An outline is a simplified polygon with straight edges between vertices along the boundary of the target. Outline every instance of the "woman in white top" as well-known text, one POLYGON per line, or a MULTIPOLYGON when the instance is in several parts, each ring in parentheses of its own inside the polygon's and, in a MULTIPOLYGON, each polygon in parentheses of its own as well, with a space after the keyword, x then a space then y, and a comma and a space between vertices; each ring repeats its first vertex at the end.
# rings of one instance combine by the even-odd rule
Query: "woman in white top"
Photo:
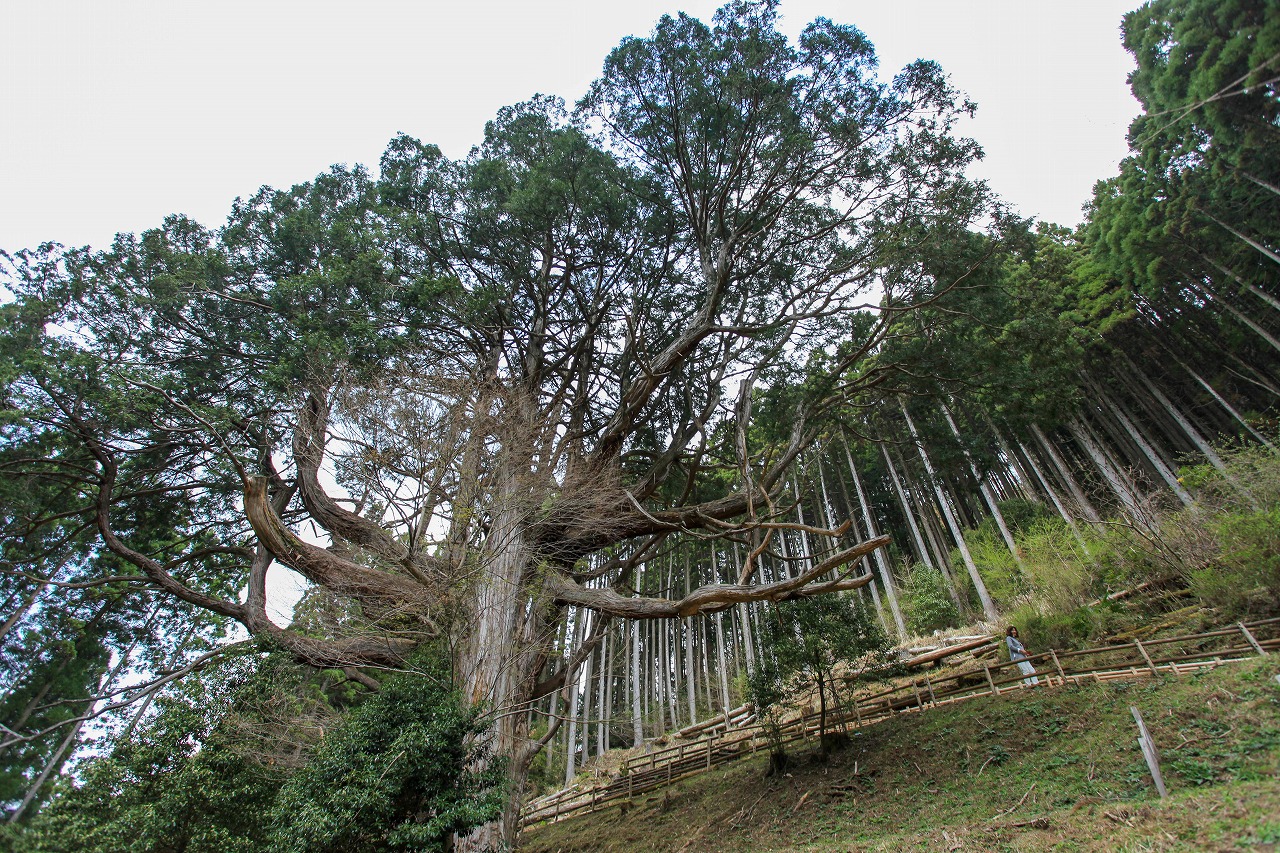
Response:
POLYGON ((1018 638, 1018 630, 1011 625, 1006 631, 1006 639, 1011 661, 1017 663, 1019 669, 1023 675, 1028 677, 1023 679, 1026 684, 1038 684, 1038 678, 1032 664, 1027 660, 1028 654, 1026 649, 1018 638))

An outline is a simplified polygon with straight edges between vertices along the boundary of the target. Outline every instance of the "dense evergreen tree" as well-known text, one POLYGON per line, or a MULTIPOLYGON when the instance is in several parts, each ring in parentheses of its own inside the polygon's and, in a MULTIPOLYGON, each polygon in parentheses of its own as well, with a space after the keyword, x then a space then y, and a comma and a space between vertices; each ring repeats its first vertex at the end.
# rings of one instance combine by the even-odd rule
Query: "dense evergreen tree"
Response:
MULTIPOLYGON (((466 159, 403 136, 391 141, 377 175, 341 166, 287 191, 265 189, 237 203, 218 232, 179 216, 97 252, 48 246, 6 257, 12 301, 0 307, 0 592, 11 608, 1 636, 0 798, 31 816, 117 672, 166 673, 240 629, 361 692, 303 691, 329 735, 302 738, 293 757, 232 748, 227 715, 246 694, 215 679, 133 718, 110 755, 88 763, 26 837, 161 849, 165 831, 194 849, 431 847, 494 813, 490 781, 505 766, 510 800, 495 824, 460 846, 511 839, 526 770, 547 744, 546 778, 571 777, 581 757, 731 709, 736 673, 778 686, 782 670, 811 672, 824 708, 834 660, 879 644, 876 622, 928 631, 980 613, 995 621, 1028 584, 1015 536, 1052 517, 1087 552, 1086 524, 1117 512, 1149 524, 1151 501, 1191 502, 1177 466, 1201 458, 1230 485, 1219 436, 1272 445, 1280 358, 1275 77, 1278 19, 1268 2, 1152 2, 1126 17, 1124 40, 1139 62, 1131 82, 1144 107, 1119 177, 1100 183, 1081 231, 1009 220, 963 172, 980 151, 951 128, 971 107, 927 61, 882 81, 863 33, 820 18, 792 44, 776 30, 776 2, 726 5, 709 25, 685 15, 663 18, 649 37, 625 39, 576 111, 545 96, 502 110, 466 159), (289 568, 313 585, 288 628, 267 618, 266 572, 289 568), (426 647, 449 649, 427 678, 382 680, 426 647), (193 805, 212 774, 221 779, 215 801, 256 803, 253 815, 193 805), (873 596, 873 605, 811 594, 844 591, 873 596)), ((287 700, 300 692, 244 677, 287 700)))
MULTIPOLYGON (((683 529, 740 540, 782 524, 770 507, 802 452, 817 441, 825 418, 867 383, 846 379, 888 328, 884 317, 934 296, 950 283, 911 278, 892 283, 888 315, 866 317, 866 294, 889 265, 908 266, 923 221, 963 229, 985 211, 986 195, 962 176, 979 149, 950 130, 969 108, 931 62, 915 62, 889 82, 876 80, 874 49, 859 30, 819 19, 793 45, 777 31, 775 2, 726 5, 709 25, 684 15, 662 19, 650 37, 624 40, 570 122, 557 102, 542 98, 501 112, 472 156, 456 163, 413 139, 393 140, 376 181, 361 169, 337 168, 287 192, 266 189, 236 204, 226 227, 215 233, 179 216, 138 237, 122 235, 109 250, 21 253, 9 279, 25 324, 6 330, 9 385, 5 443, 62 442, 72 451, 28 473, 61 481, 69 494, 58 513, 95 532, 94 543, 158 593, 216 614, 316 666, 397 666, 421 643, 448 637, 465 701, 499 710, 490 746, 510 759, 512 804, 502 830, 510 840, 525 770, 539 748, 520 709, 562 686, 591 648, 553 668, 552 642, 569 606, 631 618, 677 618, 753 600, 859 587, 865 580, 826 574, 867 554, 877 543, 843 544, 814 566, 765 584, 749 570, 676 599, 631 595, 634 566, 683 529), (266 615, 265 575, 274 561, 343 599, 345 615, 322 633, 275 626, 266 615), (750 431, 752 387, 773 385, 775 437, 750 431), (809 376, 798 394, 781 394, 788 374, 809 376), (312 524, 332 547, 319 547, 298 536, 312 524)), ((497 841, 497 827, 471 845, 497 841)))

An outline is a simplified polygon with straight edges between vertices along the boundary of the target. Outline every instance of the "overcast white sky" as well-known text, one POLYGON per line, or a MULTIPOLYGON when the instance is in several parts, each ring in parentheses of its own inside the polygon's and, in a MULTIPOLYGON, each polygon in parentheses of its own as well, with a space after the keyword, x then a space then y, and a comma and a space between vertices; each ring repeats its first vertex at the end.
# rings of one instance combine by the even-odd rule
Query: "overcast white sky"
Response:
MULTIPOLYGON (((375 165, 388 140, 399 131, 439 144, 449 156, 464 156, 498 108, 541 92, 576 100, 595 77, 608 50, 627 34, 647 34, 661 13, 682 10, 709 21, 716 0, 546 0, 472 0, 456 4, 426 0, 219 0, 0 0, 0 30, 6 38, 0 68, 0 249, 13 250, 48 240, 105 247, 115 232, 153 228, 169 213, 182 212, 212 227, 223 223, 232 199, 266 184, 283 187, 309 179, 335 162, 375 165)), ((876 45, 886 75, 919 56, 936 60, 979 105, 978 117, 964 129, 986 148, 987 158, 975 171, 1023 214, 1074 225, 1095 181, 1113 174, 1125 152, 1124 130, 1138 110, 1124 80, 1133 63, 1119 44, 1119 20, 1138 0, 824 0, 783 0, 784 29, 794 34, 817 14, 859 26, 876 45)))

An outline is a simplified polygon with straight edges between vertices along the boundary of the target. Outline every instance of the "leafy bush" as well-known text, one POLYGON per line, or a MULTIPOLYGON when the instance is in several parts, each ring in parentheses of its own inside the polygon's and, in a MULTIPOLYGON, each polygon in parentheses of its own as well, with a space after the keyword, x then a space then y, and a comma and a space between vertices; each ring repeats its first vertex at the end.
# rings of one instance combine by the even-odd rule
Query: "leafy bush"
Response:
POLYGON ((0 849, 30 853, 165 853, 258 853, 331 851, 444 850, 450 835, 496 818, 502 809, 501 763, 489 762, 485 772, 473 771, 487 756, 469 743, 484 730, 474 710, 463 707, 442 663, 421 663, 418 670, 384 680, 378 693, 365 695, 340 719, 328 700, 347 705, 344 687, 276 653, 242 656, 206 670, 157 700, 158 714, 108 754, 86 762, 75 778, 62 779, 49 803, 25 826, 5 826, 0 832, 0 849))
POLYGON ((994 557, 995 549, 979 530, 970 545, 993 566, 983 571, 994 596, 1010 618, 1036 646, 1064 648, 1092 641, 1115 631, 1123 619, 1114 608, 1086 606, 1091 600, 1145 583, 1156 589, 1186 588, 1199 604, 1212 608, 1228 619, 1280 616, 1280 456, 1262 447, 1220 448, 1223 470, 1207 463, 1181 469, 1181 480, 1195 498, 1190 507, 1169 508, 1152 499, 1147 516, 1138 521, 1118 519, 1096 526, 1079 526, 1084 542, 1064 523, 1052 518, 1030 523, 1017 537, 1027 592, 1011 600, 1005 597, 1008 579, 994 557))
POLYGON ((313 759, 289 780, 280 793, 273 812, 276 824, 273 850, 296 853, 447 849, 451 835, 496 819, 502 811, 502 766, 474 744, 484 728, 475 709, 464 707, 443 665, 427 663, 418 671, 393 676, 327 736, 313 759))
MULTIPOLYGON (((1001 513, 1016 539, 1022 534, 1047 521, 1054 522, 1060 522, 1052 508, 1043 503, 1020 498, 1013 498, 998 502, 1001 513)), ((994 518, 990 521, 994 527, 994 518)))
MULTIPOLYGON (((1021 598, 1026 593, 1026 582, 1006 543, 997 531, 992 522, 977 529, 965 532, 966 544, 990 595, 999 608, 1003 609, 1021 598)), ((979 600, 959 551, 955 549, 951 556, 952 571, 972 604, 979 600)))
POLYGON ((1280 610, 1280 456, 1266 448, 1247 447, 1222 450, 1223 470, 1208 464, 1181 469, 1181 478, 1196 499, 1192 506, 1161 515, 1148 525, 1128 525, 1115 528, 1109 538, 1108 562, 1132 583, 1147 581, 1184 584, 1203 605, 1216 608, 1229 618, 1273 616, 1280 610))
POLYGON ((959 612, 947 592, 945 579, 940 571, 917 565, 907 576, 902 586, 902 606, 909 628, 915 633, 926 634, 936 630, 955 626, 959 621, 959 612))
POLYGON ((1187 574, 1188 585, 1205 604, 1221 609, 1226 616, 1272 617, 1280 614, 1280 507, 1274 506, 1266 510, 1225 515, 1210 524, 1220 549, 1217 559, 1207 565, 1192 567, 1187 574))

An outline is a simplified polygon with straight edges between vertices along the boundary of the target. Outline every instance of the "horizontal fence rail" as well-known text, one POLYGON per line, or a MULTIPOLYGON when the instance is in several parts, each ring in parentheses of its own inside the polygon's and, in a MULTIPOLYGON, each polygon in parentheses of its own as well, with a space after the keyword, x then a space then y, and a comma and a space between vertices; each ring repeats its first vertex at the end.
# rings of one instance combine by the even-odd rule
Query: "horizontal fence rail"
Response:
MULTIPOLYGON (((991 663, 940 678, 912 676, 908 682, 878 692, 862 694, 827 711, 827 731, 844 732, 874 724, 897 715, 1012 690, 1170 675, 1181 675, 1280 650, 1280 619, 1268 619, 1198 634, 1116 644, 1092 649, 1042 652, 1026 659, 1035 667, 1037 683, 1020 673, 1014 661, 991 663)), ((668 735, 681 743, 629 759, 607 784, 588 789, 573 786, 529 801, 523 809, 522 826, 553 820, 645 793, 772 747, 749 704, 668 735)), ((811 712, 784 722, 773 742, 785 745, 812 739, 819 731, 821 712, 811 712)), ((984 642, 969 642, 922 656, 932 660, 967 651, 981 651, 1001 641, 999 636, 984 642)), ((917 666, 920 659, 915 657, 903 663, 917 666)))

